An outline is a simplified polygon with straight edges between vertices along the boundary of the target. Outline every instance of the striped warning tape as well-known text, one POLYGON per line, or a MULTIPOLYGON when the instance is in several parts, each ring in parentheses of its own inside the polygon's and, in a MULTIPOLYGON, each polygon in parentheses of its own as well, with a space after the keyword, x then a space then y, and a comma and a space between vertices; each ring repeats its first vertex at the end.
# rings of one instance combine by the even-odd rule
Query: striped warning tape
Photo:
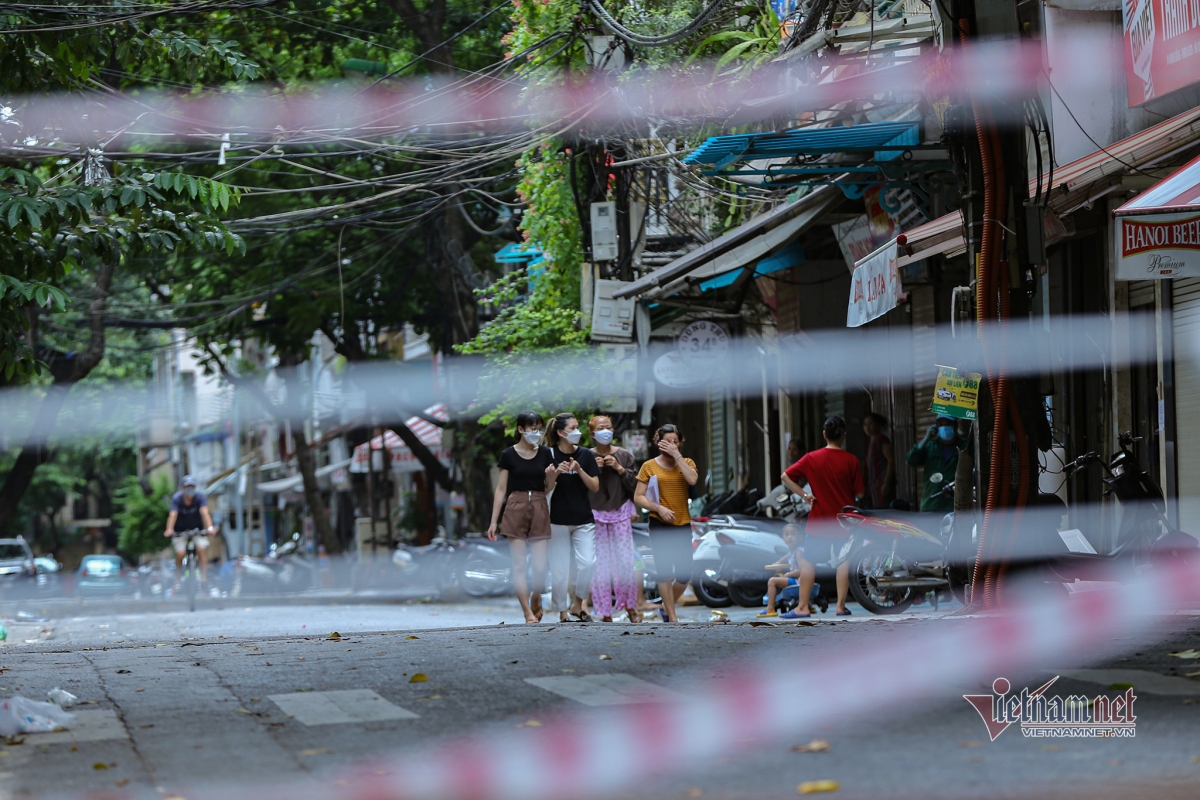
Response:
MULTIPOLYGON (((1114 635, 1149 637, 1165 611, 1185 609, 1200 601, 1200 569, 1182 563, 1163 564, 1131 582, 1072 597, 1018 584, 1011 596, 1023 598, 1019 605, 996 615, 942 620, 921 628, 882 632, 863 643, 834 648, 807 663, 792 650, 783 649, 733 668, 727 677, 697 685, 696 691, 676 701, 562 714, 538 728, 505 729, 441 741, 402 753, 390 761, 361 766, 336 783, 336 796, 342 800, 476 800, 483 798, 526 800, 610 795, 654 777, 704 766, 759 741, 811 731, 864 711, 886 712, 946 692, 948 688, 1077 658, 1085 648, 1091 657, 1114 649, 1114 635), (653 748, 629 747, 638 741, 656 743, 653 748)), ((287 792, 290 799, 312 791, 287 792)))

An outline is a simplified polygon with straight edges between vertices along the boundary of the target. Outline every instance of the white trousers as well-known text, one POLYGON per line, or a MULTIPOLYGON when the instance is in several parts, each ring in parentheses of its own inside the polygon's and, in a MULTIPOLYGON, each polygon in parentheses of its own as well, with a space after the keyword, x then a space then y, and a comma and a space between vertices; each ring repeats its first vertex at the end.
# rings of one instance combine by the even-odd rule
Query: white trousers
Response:
POLYGON ((594 523, 573 526, 552 524, 549 548, 549 562, 551 574, 551 611, 560 612, 569 610, 572 598, 585 599, 589 596, 592 575, 595 565, 594 523))

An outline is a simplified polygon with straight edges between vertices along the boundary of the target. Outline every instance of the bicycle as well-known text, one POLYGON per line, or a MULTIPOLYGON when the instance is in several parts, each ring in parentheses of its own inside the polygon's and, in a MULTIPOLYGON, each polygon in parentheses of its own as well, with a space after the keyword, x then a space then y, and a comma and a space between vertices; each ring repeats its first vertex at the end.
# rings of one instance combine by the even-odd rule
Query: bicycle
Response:
POLYGON ((195 537, 203 532, 198 529, 175 532, 172 538, 186 537, 186 541, 182 565, 182 574, 181 581, 188 600, 189 611, 194 612, 196 608, 196 598, 199 586, 197 546, 195 542, 195 537))

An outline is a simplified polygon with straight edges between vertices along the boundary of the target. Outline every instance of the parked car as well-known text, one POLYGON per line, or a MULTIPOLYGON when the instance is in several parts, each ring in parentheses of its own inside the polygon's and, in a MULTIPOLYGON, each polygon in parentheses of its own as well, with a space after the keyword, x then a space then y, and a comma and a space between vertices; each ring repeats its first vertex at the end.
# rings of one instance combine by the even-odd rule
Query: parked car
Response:
POLYGON ((34 559, 36 574, 36 593, 41 596, 57 596, 63 594, 63 584, 62 577, 63 565, 51 556, 39 556, 34 559))
POLYGON ((94 595, 118 595, 130 591, 129 571, 125 561, 119 555, 89 555, 84 557, 78 571, 75 590, 77 596, 94 595))
POLYGON ((31 594, 36 582, 36 570, 33 553, 26 541, 22 537, 0 539, 0 591, 7 596, 22 596, 31 594))

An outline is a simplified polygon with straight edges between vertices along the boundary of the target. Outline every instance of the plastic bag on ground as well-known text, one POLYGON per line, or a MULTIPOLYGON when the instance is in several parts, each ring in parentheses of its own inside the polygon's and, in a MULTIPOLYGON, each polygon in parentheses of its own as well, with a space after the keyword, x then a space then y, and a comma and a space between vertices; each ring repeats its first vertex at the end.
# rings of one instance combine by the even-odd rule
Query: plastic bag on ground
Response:
POLYGON ((17 734, 49 732, 72 726, 76 719, 75 715, 63 710, 53 703, 36 701, 20 696, 14 696, 0 702, 0 736, 9 736, 17 734))
POLYGON ((66 708, 78 702, 78 697, 71 693, 60 688, 56 687, 48 692, 48 696, 50 701, 61 708, 66 708))

